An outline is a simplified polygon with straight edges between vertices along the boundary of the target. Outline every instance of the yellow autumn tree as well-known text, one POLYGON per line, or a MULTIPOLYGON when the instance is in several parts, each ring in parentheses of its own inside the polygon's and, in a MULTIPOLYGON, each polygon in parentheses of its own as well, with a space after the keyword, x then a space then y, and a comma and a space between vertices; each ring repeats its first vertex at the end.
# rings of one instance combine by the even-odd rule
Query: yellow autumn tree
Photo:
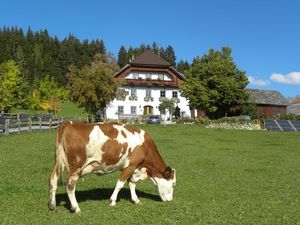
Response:
POLYGON ((31 103, 33 109, 38 110, 44 110, 55 114, 56 113, 60 110, 61 106, 62 103, 66 100, 68 95, 66 90, 62 87, 59 87, 58 85, 53 78, 51 78, 47 75, 46 74, 45 78, 40 81, 38 89, 37 89, 32 92, 31 103))

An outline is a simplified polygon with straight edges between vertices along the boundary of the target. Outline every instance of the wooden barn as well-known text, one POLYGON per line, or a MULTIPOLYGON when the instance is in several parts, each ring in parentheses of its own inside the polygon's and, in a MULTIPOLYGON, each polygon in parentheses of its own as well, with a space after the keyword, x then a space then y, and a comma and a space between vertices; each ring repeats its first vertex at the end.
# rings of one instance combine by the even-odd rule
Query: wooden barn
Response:
POLYGON ((250 95, 249 99, 249 103, 255 104, 258 110, 259 114, 261 118, 273 118, 287 113, 287 107, 289 104, 288 102, 280 92, 275 90, 269 90, 251 89, 247 89, 247 91, 250 95))

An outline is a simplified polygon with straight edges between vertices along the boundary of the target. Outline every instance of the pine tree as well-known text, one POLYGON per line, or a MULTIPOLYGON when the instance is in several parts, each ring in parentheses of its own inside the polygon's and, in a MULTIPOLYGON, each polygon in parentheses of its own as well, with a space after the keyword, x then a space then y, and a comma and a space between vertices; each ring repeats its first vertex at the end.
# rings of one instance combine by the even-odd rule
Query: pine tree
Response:
POLYGON ((152 45, 151 49, 153 52, 153 54, 154 52, 157 56, 159 52, 159 47, 157 43, 155 42, 153 42, 152 45))
POLYGON ((124 67, 128 62, 128 57, 127 52, 124 46, 122 45, 119 51, 118 56, 118 61, 117 61, 120 68, 124 67))
POLYGON ((139 48, 139 50, 140 54, 146 50, 147 48, 145 44, 141 44, 139 48))
POLYGON ((174 67, 176 66, 176 57, 175 52, 172 46, 170 45, 168 45, 165 51, 164 58, 167 61, 174 67))
POLYGON ((128 57, 129 61, 129 62, 133 61, 135 57, 134 52, 134 48, 133 50, 132 46, 130 46, 127 52, 128 57))
POLYGON ((186 61, 180 60, 177 65, 177 70, 182 73, 183 73, 189 69, 190 67, 189 63, 186 61))

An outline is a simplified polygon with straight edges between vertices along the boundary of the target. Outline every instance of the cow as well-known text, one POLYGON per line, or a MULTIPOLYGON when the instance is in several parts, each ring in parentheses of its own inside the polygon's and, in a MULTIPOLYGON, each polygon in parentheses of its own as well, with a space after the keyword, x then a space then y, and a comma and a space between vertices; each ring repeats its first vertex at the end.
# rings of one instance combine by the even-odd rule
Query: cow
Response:
POLYGON ((87 174, 94 173, 98 175, 103 175, 118 171, 122 171, 119 177, 114 190, 110 198, 110 206, 115 206, 119 192, 128 180, 131 196, 131 201, 136 204, 140 203, 135 190, 137 181, 149 178, 154 182, 158 189, 159 194, 162 201, 172 201, 173 197, 173 188, 176 183, 176 174, 175 169, 167 166, 160 155, 154 142, 150 135, 142 129, 125 125, 111 123, 95 124, 89 124, 69 121, 63 123, 57 131, 54 158, 54 167, 49 179, 49 209, 53 211, 56 207, 56 200, 55 196, 58 185, 58 180, 62 175, 64 171, 67 171, 66 182, 66 189, 71 205, 71 211, 78 213, 80 209, 75 196, 75 185, 79 178, 83 178, 87 174))

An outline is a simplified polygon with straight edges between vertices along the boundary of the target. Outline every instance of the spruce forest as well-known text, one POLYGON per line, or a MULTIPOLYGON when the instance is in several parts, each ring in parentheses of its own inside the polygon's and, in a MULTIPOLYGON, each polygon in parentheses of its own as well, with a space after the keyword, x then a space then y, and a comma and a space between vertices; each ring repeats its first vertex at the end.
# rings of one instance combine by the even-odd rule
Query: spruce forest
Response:
MULTIPOLYGON (((71 34, 67 37, 61 40, 56 36, 50 36, 47 30, 34 31, 29 28, 25 31, 16 27, 5 27, 0 30, 0 64, 8 61, 9 60, 14 60, 21 70, 22 76, 31 86, 33 88, 37 87, 40 81, 47 75, 54 79, 59 86, 66 86, 67 82, 66 76, 69 70, 69 65, 74 65, 78 68, 82 68, 92 62, 96 54, 105 54, 107 51, 104 41, 99 39, 93 40, 79 40, 76 36, 71 34)), ((124 46, 120 46, 120 50, 116 60, 121 68, 129 62, 129 60, 135 57, 148 48, 158 54, 181 72, 189 68, 189 62, 181 60, 176 64, 176 56, 173 47, 169 44, 165 49, 154 42, 150 45, 141 44, 139 47, 129 47, 127 51, 124 46)))

